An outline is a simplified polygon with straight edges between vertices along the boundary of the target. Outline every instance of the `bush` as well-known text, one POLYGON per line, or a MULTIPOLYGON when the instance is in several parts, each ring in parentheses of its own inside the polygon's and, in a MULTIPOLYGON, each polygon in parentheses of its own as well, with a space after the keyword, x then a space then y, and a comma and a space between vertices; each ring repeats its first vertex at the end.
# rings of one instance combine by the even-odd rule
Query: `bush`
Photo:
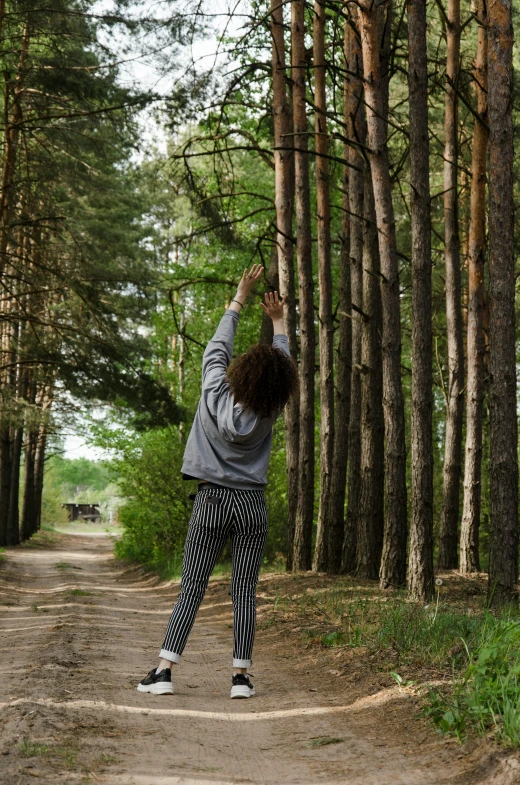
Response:
POLYGON ((59 473, 54 455, 47 463, 45 471, 42 499, 42 516, 41 521, 43 527, 50 527, 67 524, 69 519, 68 512, 61 504, 69 500, 64 496, 59 473))
POLYGON ((520 621, 517 615, 509 614, 504 617, 496 618, 485 612, 478 641, 472 651, 468 646, 469 662, 461 677, 454 676, 452 688, 449 694, 429 687, 429 701, 424 713, 430 717, 441 732, 452 734, 461 739, 470 728, 484 735, 492 729, 498 738, 514 746, 520 746, 520 621))
POLYGON ((166 576, 179 571, 186 532, 192 506, 189 497, 192 486, 182 479, 180 468, 182 459, 178 431, 172 427, 133 435, 131 440, 118 443, 120 457, 113 462, 113 469, 117 474, 118 484, 126 501, 119 511, 119 520, 124 529, 121 540, 116 544, 116 554, 121 558, 140 562, 166 576))

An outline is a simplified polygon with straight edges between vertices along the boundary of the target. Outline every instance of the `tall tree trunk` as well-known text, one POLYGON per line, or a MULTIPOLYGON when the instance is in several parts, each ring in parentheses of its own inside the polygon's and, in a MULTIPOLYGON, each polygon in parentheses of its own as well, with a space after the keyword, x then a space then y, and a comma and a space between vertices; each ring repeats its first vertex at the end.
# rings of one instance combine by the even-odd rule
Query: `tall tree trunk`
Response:
POLYGON ((495 605, 513 600, 518 571, 518 484, 515 320, 514 210, 513 193, 513 78, 512 49, 513 45, 512 0, 492 0, 488 5, 488 87, 489 132, 489 228, 490 360, 491 370, 489 400, 490 404, 490 533, 489 600, 495 605))
POLYGON ((24 468, 23 489, 22 510, 20 526, 20 537, 22 541, 27 540, 35 531, 34 526, 36 514, 35 509, 35 478, 34 469, 35 457, 38 434, 38 430, 31 421, 34 416, 34 412, 30 410, 34 406, 36 399, 36 382, 32 379, 29 384, 29 389, 27 399, 29 406, 27 411, 25 432, 24 449, 24 468))
POLYGON ((47 439, 48 417, 45 416, 39 430, 36 444, 34 464, 34 511, 35 515, 34 524, 34 532, 39 531, 41 527, 42 511, 42 498, 44 478, 45 456, 47 439))
MULTIPOLYGON (((20 543, 19 520, 19 494, 21 459, 21 455, 23 444, 23 432, 22 417, 23 407, 27 393, 27 372, 23 365, 18 367, 18 377, 15 390, 16 396, 15 414, 14 423, 11 429, 11 485, 9 495, 9 503, 7 513, 7 539, 9 545, 16 545, 20 543)), ((23 332, 18 325, 17 338, 21 343, 23 332)))
POLYGON ((363 313, 361 359, 361 446, 360 470, 361 477, 358 529, 357 576, 378 579, 384 529, 384 420, 382 403, 383 393, 381 343, 381 326, 382 322, 379 254, 374 202, 370 172, 366 170, 364 178, 363 276, 363 313))
MULTIPOLYGON (((9 373, 9 384, 13 392, 13 419, 11 429, 11 483, 7 516, 7 539, 9 544, 16 545, 20 542, 19 497, 21 458, 23 446, 23 421, 28 389, 28 369, 23 363, 28 323, 32 306, 31 295, 22 293, 21 276, 13 276, 12 293, 17 309, 22 308, 27 321, 19 321, 14 317, 11 338, 11 349, 8 361, 11 367, 9 373)), ((29 233, 24 226, 24 214, 26 198, 22 197, 18 205, 20 222, 16 248, 12 258, 17 258, 18 274, 21 267, 25 277, 28 272, 29 233)))
POLYGON ((325 50, 325 5, 315 0, 314 7, 314 34, 315 130, 317 213, 318 273, 319 295, 320 421, 320 488, 317 530, 313 567, 317 571, 326 571, 328 567, 328 548, 330 517, 331 483, 334 442, 334 335, 332 305, 331 245, 330 224, 330 198, 328 160, 328 138, 326 114, 327 108, 325 50))
MULTIPOLYGON (((287 87, 283 5, 277 0, 271 0, 272 69, 273 75, 273 101, 275 184, 275 196, 277 235, 278 271, 281 294, 287 296, 284 316, 290 351, 295 363, 298 359, 296 303, 295 291, 293 227, 294 189, 294 162, 292 133, 293 129, 292 114, 287 92, 287 87)), ((293 396, 284 411, 286 450, 288 516, 287 523, 287 570, 292 570, 295 523, 298 500, 299 468, 298 454, 299 446, 299 415, 300 405, 298 396, 293 396)))
POLYGON ((308 149, 308 134, 306 104, 306 63, 304 19, 305 5, 304 0, 293 0, 291 7, 293 102, 296 224, 300 318, 300 427, 299 450, 299 483, 293 554, 293 569, 297 571, 311 569, 312 530, 314 499, 314 421, 315 332, 313 299, 314 287, 312 271, 312 251, 308 149))
POLYGON ((11 429, 9 423, 9 414, 4 410, 1 417, 0 430, 0 545, 11 545, 8 529, 8 518, 10 497, 12 478, 12 458, 11 429))
POLYGON ((8 538, 9 545, 18 545, 20 541, 19 522, 19 495, 20 479, 21 457, 23 442, 23 428, 17 427, 13 429, 12 442, 12 469, 11 484, 7 524, 8 538))
MULTIPOLYGON (((350 417, 352 357, 351 280, 349 252, 350 236, 349 191, 349 169, 346 164, 343 168, 340 270, 338 314, 338 335, 335 410, 335 433, 331 485, 331 498, 329 544, 329 562, 328 571, 333 574, 340 573, 343 547, 346 486, 346 473, 348 458, 348 440, 350 417)), ((345 133, 349 127, 349 100, 350 84, 349 79, 345 76, 343 95, 343 110, 345 133)), ((350 40, 351 30, 349 22, 344 20, 344 57, 346 70, 351 67, 350 48, 350 40)), ((344 143, 343 153, 345 160, 349 159, 350 144, 344 143)))
MULTIPOLYGON (((2 363, 4 367, 0 374, 1 397, 0 433, 0 540, 6 545, 14 544, 9 524, 9 512, 11 508, 11 490, 13 482, 13 425, 16 420, 16 369, 18 323, 12 313, 15 302, 12 297, 6 296, 2 302, 3 320, 1 335, 1 353, 2 363)), ((8 271, 13 274, 12 265, 8 265, 8 271)))
POLYGON ((34 472, 35 464, 35 457, 37 437, 37 433, 31 430, 26 432, 24 448, 24 468, 23 489, 22 510, 20 530, 20 535, 21 541, 25 541, 31 537, 35 530, 34 526, 36 517, 35 494, 35 476, 34 472))
POLYGON ((465 573, 480 571, 479 538, 481 503, 483 431, 484 357, 485 352, 483 318, 484 294, 484 255, 486 235, 486 165, 488 136, 487 123, 487 5, 485 0, 479 0, 477 14, 479 23, 477 53, 474 72, 478 116, 475 120, 473 133, 468 266, 467 358, 466 427, 464 485, 464 497, 460 544, 460 572, 465 573))
MULTIPOLYGON (((184 388, 186 353, 186 339, 184 334, 186 323, 186 317, 185 298, 184 294, 180 294, 179 338, 178 339, 179 348, 178 359, 178 396, 182 400, 184 388)), ((185 436, 184 424, 181 420, 178 425, 179 441, 184 444, 185 436)))
MULTIPOLYGON (((383 586, 400 585, 405 581, 406 556, 406 521, 407 511, 405 425, 401 373, 401 346, 400 297, 396 237, 388 156, 385 114, 385 92, 386 74, 381 74, 378 29, 378 11, 376 5, 366 0, 359 4, 367 112, 367 130, 378 233, 382 282, 381 288, 383 321, 382 353, 383 359, 383 398, 385 429, 385 527, 380 576, 383 586)), ((388 5, 382 7, 382 13, 388 5)))
POLYGON ((446 290, 446 316, 448 359, 448 379, 444 465, 443 501, 440 519, 438 567, 446 569, 457 568, 458 525, 462 451, 464 365, 462 311, 461 302, 461 279, 460 242, 458 218, 458 107, 457 87, 460 67, 460 0, 448 0, 446 32, 447 48, 445 106, 444 185, 445 282, 446 290))
POLYGON ((11 112, 9 116, 9 100, 10 94, 9 85, 6 78, 4 115, 6 119, 4 126, 4 150, 0 197, 0 275, 2 275, 7 263, 7 247, 9 240, 10 223, 16 204, 16 194, 14 190, 15 174, 17 162, 19 136, 23 117, 22 106, 22 98, 24 94, 26 73, 27 73, 30 37, 29 24, 25 22, 20 47, 17 71, 12 90, 12 101, 11 112))
POLYGON ((428 81, 426 47, 426 0, 408 0, 409 67, 408 72, 409 97, 410 159, 411 227, 412 241, 412 387, 411 442, 412 465, 411 472, 411 513, 408 576, 408 588, 412 598, 422 600, 430 596, 433 590, 433 482, 432 407, 432 278, 429 167, 428 106, 428 81))
MULTIPOLYGON (((351 331, 351 393, 348 444, 348 491, 341 571, 345 573, 355 572, 357 560, 357 541, 360 493, 361 403, 361 321, 363 290, 363 175, 364 160, 355 146, 349 145, 348 160, 351 165, 348 184, 348 207, 350 215, 350 247, 351 307, 352 326, 351 331)), ((363 87, 361 78, 356 78, 353 74, 362 75, 363 67, 361 49, 355 30, 349 26, 349 73, 347 77, 349 84, 348 93, 346 97, 347 113, 347 137, 364 144, 366 137, 366 127, 363 103, 363 87)), ((352 11, 352 22, 356 23, 356 15, 352 11)))

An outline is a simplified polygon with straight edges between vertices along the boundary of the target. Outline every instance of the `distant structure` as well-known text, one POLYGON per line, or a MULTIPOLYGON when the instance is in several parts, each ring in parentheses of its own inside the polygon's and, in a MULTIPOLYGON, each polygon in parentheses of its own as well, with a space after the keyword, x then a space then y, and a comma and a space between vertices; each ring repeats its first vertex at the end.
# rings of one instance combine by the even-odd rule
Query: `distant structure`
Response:
POLYGON ((61 505, 68 510, 69 522, 81 520, 97 523, 101 523, 101 513, 99 509, 99 504, 64 503, 61 505))

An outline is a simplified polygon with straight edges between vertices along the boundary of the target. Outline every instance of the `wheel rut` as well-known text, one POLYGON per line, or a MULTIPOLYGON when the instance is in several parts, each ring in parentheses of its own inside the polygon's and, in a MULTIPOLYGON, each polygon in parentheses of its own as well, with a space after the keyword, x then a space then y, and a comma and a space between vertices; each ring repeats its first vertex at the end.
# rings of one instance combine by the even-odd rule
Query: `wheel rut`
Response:
POLYGON ((136 692, 137 681, 154 665, 169 614, 179 588, 176 582, 161 582, 137 569, 124 569, 113 559, 110 539, 56 534, 48 545, 7 549, 0 565, 0 779, 6 785, 24 785, 38 778, 43 782, 98 782, 129 785, 235 785, 242 782, 257 785, 341 785, 449 785, 483 781, 483 768, 473 760, 472 753, 442 739, 423 722, 416 720, 413 701, 393 687, 382 687, 368 694, 340 686, 318 662, 311 674, 300 667, 302 654, 291 639, 273 646, 271 636, 259 629, 253 670, 257 697, 248 701, 229 701, 232 639, 232 609, 226 581, 212 581, 181 663, 173 672, 175 695, 158 697, 136 692))

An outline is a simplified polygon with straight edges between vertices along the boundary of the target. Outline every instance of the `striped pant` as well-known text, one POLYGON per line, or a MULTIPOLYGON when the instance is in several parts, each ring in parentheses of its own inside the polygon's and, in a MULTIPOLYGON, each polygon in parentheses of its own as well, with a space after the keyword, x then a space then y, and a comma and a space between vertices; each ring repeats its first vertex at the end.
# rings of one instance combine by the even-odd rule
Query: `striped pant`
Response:
POLYGON ((185 546, 180 594, 170 618, 160 657, 178 663, 183 651, 217 559, 229 537, 232 545, 232 573, 231 590, 234 612, 234 641, 233 666, 243 668, 251 666, 256 616, 256 587, 261 559, 267 535, 267 510, 263 490, 239 490, 214 486, 202 488, 196 495, 185 546))

